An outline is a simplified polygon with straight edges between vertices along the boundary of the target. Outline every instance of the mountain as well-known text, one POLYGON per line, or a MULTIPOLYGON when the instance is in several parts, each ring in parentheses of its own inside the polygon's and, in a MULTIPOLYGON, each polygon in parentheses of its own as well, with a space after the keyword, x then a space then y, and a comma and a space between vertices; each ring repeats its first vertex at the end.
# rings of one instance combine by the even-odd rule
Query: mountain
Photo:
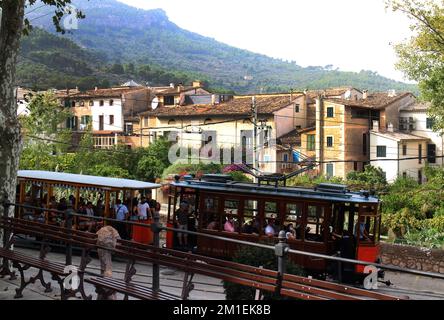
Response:
POLYGON ((161 85, 172 81, 178 83, 182 81, 191 82, 198 75, 185 73, 163 68, 155 65, 140 65, 128 64, 123 66, 119 64, 109 64, 106 57, 99 52, 81 47, 69 39, 54 35, 36 27, 29 35, 22 37, 20 54, 17 69, 17 84, 23 87, 32 88, 36 90, 44 90, 50 88, 56 88, 60 89, 78 87, 83 90, 90 89, 96 86, 101 87, 107 87, 120 84, 131 79, 150 79, 150 85, 161 85))
MULTIPOLYGON (((75 42, 82 48, 94 53, 105 64, 132 64, 137 67, 144 65, 155 66, 167 74, 169 69, 174 73, 181 71, 184 75, 204 78, 212 88, 223 88, 241 93, 279 91, 293 89, 312 89, 350 85, 364 89, 375 90, 386 90, 391 89, 417 91, 417 87, 385 78, 372 71, 362 71, 358 73, 337 71, 317 66, 304 68, 294 63, 288 62, 226 45, 215 40, 180 28, 170 21, 163 10, 145 10, 134 8, 114 0, 73 0, 74 5, 86 15, 85 19, 79 21, 77 30, 73 30, 65 36, 75 42)), ((48 14, 50 9, 44 7, 39 10, 29 9, 27 17, 34 25, 53 32, 51 14, 48 14)), ((138 73, 139 81, 152 82, 146 75, 138 73)), ((37 3, 33 8, 37 8, 41 4, 37 3)), ((173 80, 167 80, 165 84, 173 80)))

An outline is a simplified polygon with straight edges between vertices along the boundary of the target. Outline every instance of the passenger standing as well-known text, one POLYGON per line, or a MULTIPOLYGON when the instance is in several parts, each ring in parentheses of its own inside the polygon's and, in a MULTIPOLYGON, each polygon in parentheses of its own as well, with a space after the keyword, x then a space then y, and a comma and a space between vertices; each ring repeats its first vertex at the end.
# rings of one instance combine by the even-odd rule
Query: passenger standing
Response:
POLYGON ((144 220, 146 220, 151 217, 150 210, 150 206, 147 202, 145 197, 142 197, 141 201, 137 207, 138 215, 139 219, 144 220))
POLYGON ((116 202, 115 210, 116 220, 119 220, 116 224, 116 228, 120 235, 122 239, 128 239, 128 235, 127 233, 125 221, 128 219, 129 212, 127 207, 123 204, 122 203, 120 199, 119 198, 116 202))
MULTIPOLYGON (((176 212, 177 221, 178 225, 178 229, 183 230, 188 230, 188 223, 189 207, 187 203, 183 201, 180 205, 180 207, 176 212)), ((179 246, 183 247, 184 246, 188 246, 188 234, 179 232, 178 234, 179 246)))

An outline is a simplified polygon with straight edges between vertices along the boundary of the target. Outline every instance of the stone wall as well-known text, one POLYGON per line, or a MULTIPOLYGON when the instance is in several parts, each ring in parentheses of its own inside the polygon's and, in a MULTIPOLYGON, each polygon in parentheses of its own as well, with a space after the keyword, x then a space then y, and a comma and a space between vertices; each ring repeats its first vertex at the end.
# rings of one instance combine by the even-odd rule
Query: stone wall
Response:
POLYGON ((440 250, 421 248, 410 246, 394 244, 382 243, 381 244, 380 256, 383 264, 387 264, 404 268, 414 269, 429 272, 435 272, 444 274, 444 250, 440 250))

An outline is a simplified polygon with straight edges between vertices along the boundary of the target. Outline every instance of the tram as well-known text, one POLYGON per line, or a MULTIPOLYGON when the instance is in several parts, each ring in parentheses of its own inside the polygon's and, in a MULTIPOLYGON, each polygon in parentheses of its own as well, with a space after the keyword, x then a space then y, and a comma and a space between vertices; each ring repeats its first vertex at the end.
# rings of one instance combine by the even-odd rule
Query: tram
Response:
MULTIPOLYGON (((69 207, 78 213, 86 203, 91 204, 93 215, 97 217, 115 218, 115 204, 119 199, 130 211, 134 204, 134 199, 145 196, 151 196, 152 190, 157 189, 161 185, 141 181, 67 173, 29 170, 20 170, 17 176, 17 203, 35 207, 42 208, 42 210, 17 207, 14 215, 18 218, 27 219, 43 223, 61 225, 63 218, 58 215, 50 213, 43 208, 55 209, 63 211, 69 207)), ((143 238, 143 242, 151 243, 149 235, 139 236, 140 232, 151 232, 146 228, 135 228, 127 231, 128 234, 132 233, 134 239, 143 238)), ((90 221, 76 216, 73 222, 73 228, 78 229, 85 228, 85 221, 90 221)), ((149 224, 148 220, 142 222, 149 224)))
MULTIPOLYGON (((188 176, 181 180, 178 175, 170 186, 168 210, 168 225, 178 227, 177 217, 181 204, 185 206, 190 215, 188 227, 201 233, 226 237, 250 242, 274 244, 278 242, 278 235, 281 230, 286 231, 287 241, 291 249, 327 255, 339 255, 343 257, 369 262, 378 262, 381 217, 380 212, 380 201, 366 192, 357 193, 348 191, 345 185, 321 184, 313 189, 308 189, 235 182, 228 175, 206 175, 198 180, 188 176)), ((238 249, 239 244, 205 237, 196 237, 189 242, 199 254, 222 258, 231 258, 238 249)), ((290 260, 307 269, 320 274, 328 272, 332 264, 324 259, 320 259, 300 255, 290 254, 290 260)), ((169 232, 167 246, 179 249, 177 233, 169 232)), ((363 274, 364 266, 351 265, 354 274, 363 274)))

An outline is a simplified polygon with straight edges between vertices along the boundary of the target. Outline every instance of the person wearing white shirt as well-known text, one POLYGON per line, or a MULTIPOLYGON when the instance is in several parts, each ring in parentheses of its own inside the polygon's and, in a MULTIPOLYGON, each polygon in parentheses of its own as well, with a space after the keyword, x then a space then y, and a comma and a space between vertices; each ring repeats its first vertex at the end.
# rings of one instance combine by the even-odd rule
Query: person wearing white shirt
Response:
POLYGON ((149 205, 146 200, 147 199, 143 197, 138 205, 137 209, 139 218, 144 219, 148 219, 149 217, 150 206, 149 205))

